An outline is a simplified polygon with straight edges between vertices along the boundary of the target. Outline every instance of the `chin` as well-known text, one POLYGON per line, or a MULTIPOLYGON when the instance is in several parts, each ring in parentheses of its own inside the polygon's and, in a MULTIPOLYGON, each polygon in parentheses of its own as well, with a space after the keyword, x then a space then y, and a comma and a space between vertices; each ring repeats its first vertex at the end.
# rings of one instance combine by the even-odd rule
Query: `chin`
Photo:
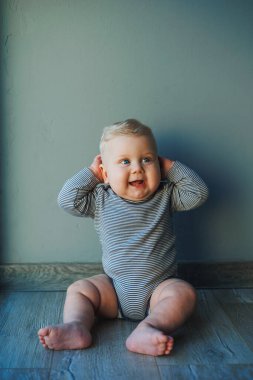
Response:
POLYGON ((131 197, 131 200, 129 197, 129 200, 136 201, 143 201, 149 198, 152 194, 147 194, 149 195, 142 195, 131 197))

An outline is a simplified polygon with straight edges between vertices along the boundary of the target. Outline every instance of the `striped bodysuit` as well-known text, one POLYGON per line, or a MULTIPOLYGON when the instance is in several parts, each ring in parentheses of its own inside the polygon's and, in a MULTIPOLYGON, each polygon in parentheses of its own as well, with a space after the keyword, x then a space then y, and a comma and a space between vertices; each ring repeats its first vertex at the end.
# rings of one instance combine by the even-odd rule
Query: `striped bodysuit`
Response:
POLYGON ((154 290, 162 281, 176 275, 176 260, 175 239, 172 216, 175 211, 184 211, 198 207, 206 200, 208 193, 206 185, 196 173, 181 163, 176 161, 169 173, 166 182, 161 182, 160 186, 154 195, 145 201, 137 202, 129 201, 118 197, 108 185, 101 184, 88 168, 84 168, 65 183, 58 197, 58 202, 61 208, 74 215, 93 218, 102 247, 102 260, 105 273, 110 277, 116 292, 118 299, 120 311, 124 317, 134 320, 141 320, 146 316, 150 298, 154 290))

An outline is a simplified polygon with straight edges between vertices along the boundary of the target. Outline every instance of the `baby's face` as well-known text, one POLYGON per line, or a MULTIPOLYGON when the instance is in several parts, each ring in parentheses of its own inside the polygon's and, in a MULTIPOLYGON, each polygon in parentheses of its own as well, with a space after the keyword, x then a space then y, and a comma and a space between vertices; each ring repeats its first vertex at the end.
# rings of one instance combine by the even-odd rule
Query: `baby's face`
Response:
POLYGON ((160 183, 161 177, 159 161, 153 141, 147 136, 116 136, 104 144, 102 155, 104 182, 109 184, 114 192, 119 196, 125 199, 133 201, 141 201, 146 199, 152 195, 157 189, 160 183))

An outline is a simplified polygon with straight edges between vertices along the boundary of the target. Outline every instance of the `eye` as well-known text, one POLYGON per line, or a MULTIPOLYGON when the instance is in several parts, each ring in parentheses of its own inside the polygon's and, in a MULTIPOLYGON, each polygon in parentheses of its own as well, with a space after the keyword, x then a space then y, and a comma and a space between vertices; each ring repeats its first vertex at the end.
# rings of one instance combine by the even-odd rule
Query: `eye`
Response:
POLYGON ((146 164, 151 162, 152 160, 152 159, 148 157, 144 157, 146 158, 143 158, 143 163, 146 164))
POLYGON ((120 163, 124 166, 131 164, 129 163, 131 162, 127 159, 123 159, 123 161, 122 159, 120 163))

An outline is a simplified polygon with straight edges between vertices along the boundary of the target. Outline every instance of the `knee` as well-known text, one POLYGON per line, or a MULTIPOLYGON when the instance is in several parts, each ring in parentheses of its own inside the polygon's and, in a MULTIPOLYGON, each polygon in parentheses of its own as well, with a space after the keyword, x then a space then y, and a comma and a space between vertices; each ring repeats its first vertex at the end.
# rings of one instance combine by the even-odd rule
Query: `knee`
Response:
POLYGON ((77 294, 81 295, 89 299, 96 309, 97 307, 98 309, 100 302, 100 295, 99 291, 95 285, 87 278, 88 279, 85 279, 79 280, 71 284, 67 289, 67 295, 69 296, 73 296, 77 294))
POLYGON ((178 285, 174 287, 173 287, 171 295, 172 295, 176 302, 177 302, 182 305, 182 307, 190 310, 194 310, 195 307, 197 302, 197 295, 196 291, 191 285, 186 282, 182 281, 179 282, 181 283, 175 285, 178 285))
POLYGON ((193 310, 195 309, 197 302, 197 293, 195 289, 189 284, 187 284, 185 291, 185 298, 188 304, 192 309, 193 310))
POLYGON ((76 293, 89 294, 98 293, 98 291, 95 285, 87 278, 88 279, 85 279, 79 280, 71 284, 67 289, 67 293, 74 294, 72 293, 76 293))

